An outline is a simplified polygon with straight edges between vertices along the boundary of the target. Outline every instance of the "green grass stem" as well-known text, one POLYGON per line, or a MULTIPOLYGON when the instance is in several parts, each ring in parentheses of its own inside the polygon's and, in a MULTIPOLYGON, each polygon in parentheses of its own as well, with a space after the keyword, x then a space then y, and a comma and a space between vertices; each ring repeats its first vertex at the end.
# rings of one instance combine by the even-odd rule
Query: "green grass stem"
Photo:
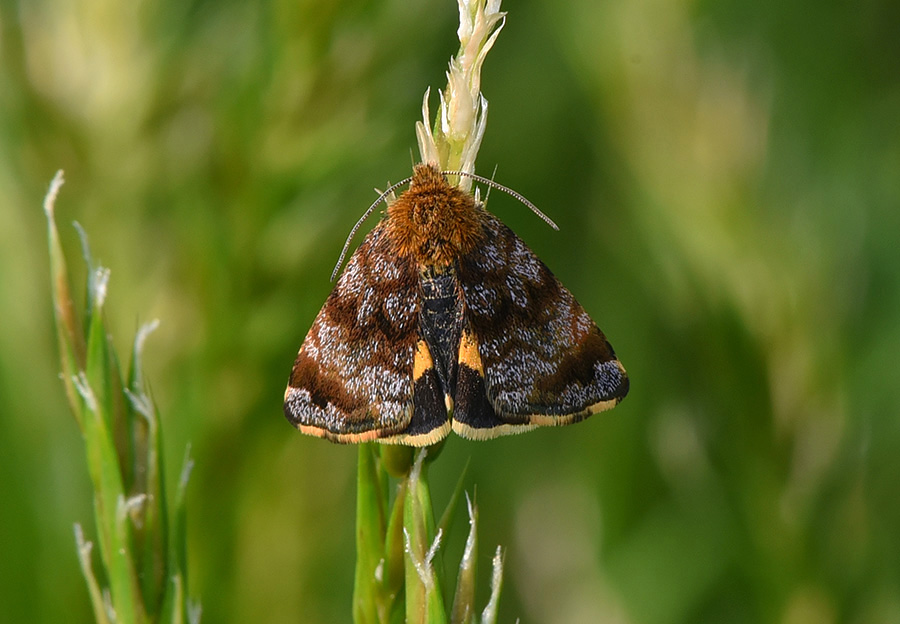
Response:
POLYGON ((95 573, 91 542, 86 540, 79 524, 75 529, 77 551, 97 623, 152 624, 163 622, 198 622, 199 610, 188 608, 184 543, 184 496, 188 470, 183 471, 174 506, 174 531, 170 531, 168 499, 165 491, 160 416, 146 391, 141 369, 141 355, 145 338, 157 326, 154 322, 138 330, 130 358, 130 372, 124 377, 113 347, 104 312, 111 271, 93 264, 85 232, 78 227, 87 271, 86 298, 80 320, 69 283, 67 263, 56 225, 54 207, 63 179, 61 171, 54 179, 43 204, 47 220, 51 275, 51 284, 64 387, 83 439, 88 470, 93 487, 94 511, 102 574, 95 573), (104 578, 109 587, 103 588, 97 578, 104 578))

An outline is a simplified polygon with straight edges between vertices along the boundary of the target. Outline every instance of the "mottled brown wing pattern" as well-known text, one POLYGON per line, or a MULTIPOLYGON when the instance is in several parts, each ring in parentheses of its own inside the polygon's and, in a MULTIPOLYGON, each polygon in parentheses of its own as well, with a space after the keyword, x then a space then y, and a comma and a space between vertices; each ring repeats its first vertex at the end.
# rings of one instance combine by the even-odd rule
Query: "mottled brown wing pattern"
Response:
POLYGON ((353 255, 312 326, 297 356, 285 394, 284 412, 288 420, 303 432, 339 442, 360 442, 378 439, 389 442, 410 442, 403 439, 413 417, 414 367, 416 360, 429 357, 426 351, 417 356, 419 304, 416 267, 410 259, 399 257, 391 247, 381 223, 371 232, 353 255))
POLYGON ((527 246, 506 226, 491 214, 484 213, 484 225, 487 234, 484 244, 459 259, 457 271, 465 308, 465 325, 461 342, 453 427, 463 437, 481 439, 516 432, 542 425, 561 425, 579 421, 594 413, 613 407, 626 395, 629 386, 627 376, 605 336, 573 296, 527 246))

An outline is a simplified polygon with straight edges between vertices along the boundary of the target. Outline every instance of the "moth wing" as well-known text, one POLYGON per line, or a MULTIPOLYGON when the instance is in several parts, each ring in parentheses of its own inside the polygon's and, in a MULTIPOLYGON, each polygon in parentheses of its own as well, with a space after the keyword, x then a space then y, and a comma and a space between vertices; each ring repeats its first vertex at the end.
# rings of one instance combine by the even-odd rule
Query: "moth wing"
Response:
POLYGON ((583 308, 536 255, 505 224, 485 212, 486 243, 458 260, 458 277, 465 309, 452 428, 461 436, 472 439, 484 439, 544 426, 562 425, 577 422, 595 413, 614 407, 628 393, 629 383, 627 374, 604 335, 583 308))
POLYGON ((284 413, 288 420, 302 432, 342 443, 374 441, 415 445, 429 444, 445 436, 450 427, 442 393, 435 394, 436 379, 427 346, 420 336, 417 270, 411 259, 394 254, 380 224, 366 238, 351 258, 314 322, 297 355, 285 394, 284 413))

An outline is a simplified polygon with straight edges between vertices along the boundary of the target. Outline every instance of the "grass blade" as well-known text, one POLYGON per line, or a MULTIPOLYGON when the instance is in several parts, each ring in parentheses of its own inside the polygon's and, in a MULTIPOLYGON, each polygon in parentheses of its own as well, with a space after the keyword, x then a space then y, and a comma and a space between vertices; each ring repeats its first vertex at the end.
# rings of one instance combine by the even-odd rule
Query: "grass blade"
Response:
POLYGON ((385 540, 385 511, 386 503, 373 444, 363 444, 359 446, 358 459, 356 538, 357 553, 353 605, 353 616, 355 624, 377 624, 379 620, 380 586, 379 569, 382 565, 385 540))

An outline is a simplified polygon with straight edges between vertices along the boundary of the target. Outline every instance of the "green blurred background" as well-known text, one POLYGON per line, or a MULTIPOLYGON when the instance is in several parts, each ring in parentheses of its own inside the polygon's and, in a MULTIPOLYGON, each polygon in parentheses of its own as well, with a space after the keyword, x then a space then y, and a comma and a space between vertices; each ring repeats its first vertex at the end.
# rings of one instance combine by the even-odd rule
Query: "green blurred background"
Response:
MULTIPOLYGON (((606 332, 632 377, 631 395, 616 410, 575 426, 482 443, 451 439, 431 471, 435 502, 443 505, 467 459, 481 512, 482 590, 495 544, 507 548, 502 621, 668 624, 694 622, 863 623, 900 622, 900 251, 900 4, 886 0, 851 3, 633 0, 507 1, 508 22, 485 66, 482 86, 491 108, 478 171, 520 191, 555 219, 563 231, 554 233, 513 199, 494 193, 489 207, 522 236, 574 293, 606 332)), ((112 269, 108 318, 123 353, 140 322, 162 319, 146 348, 146 370, 164 420, 169 478, 175 479, 188 442, 196 462, 188 497, 190 584, 208 622, 349 622, 352 585, 355 450, 298 435, 281 416, 282 393, 296 351, 330 287, 328 276, 346 234, 379 188, 408 175, 424 89, 443 87, 446 62, 456 50, 457 6, 452 0, 404 1, 2 0, 0 12, 0 618, 4 622, 85 622, 92 618, 71 532, 76 521, 94 536, 90 488, 78 429, 64 401, 52 324, 42 195, 57 168, 67 171, 57 210, 65 245, 77 259, 76 219, 86 227, 97 259, 112 269)), ((462 548, 463 530, 451 537, 447 565, 462 548)))

